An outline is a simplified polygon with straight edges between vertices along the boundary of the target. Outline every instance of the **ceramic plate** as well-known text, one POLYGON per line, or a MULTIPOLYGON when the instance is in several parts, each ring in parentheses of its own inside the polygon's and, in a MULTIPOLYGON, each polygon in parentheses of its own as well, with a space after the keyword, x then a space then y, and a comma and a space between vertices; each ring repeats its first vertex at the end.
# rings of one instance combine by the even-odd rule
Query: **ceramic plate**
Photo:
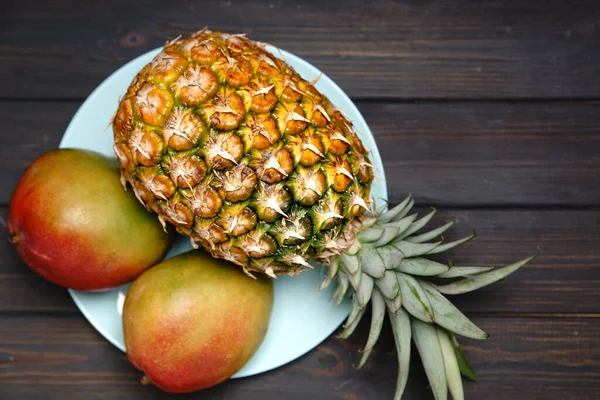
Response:
MULTIPOLYGON (((325 269, 318 267, 295 277, 281 277, 275 281, 275 301, 267 334, 259 349, 244 367, 235 374, 234 378, 250 376, 276 368, 301 356, 315 347, 334 332, 349 314, 349 301, 344 302, 336 308, 329 300, 334 284, 327 290, 320 292, 318 288, 325 269)), ((113 157, 113 138, 109 123, 117 107, 119 98, 124 94, 136 73, 161 50, 156 49, 138 57, 119 69, 98 86, 82 105, 71 121, 59 146, 88 149, 113 157)), ((84 292, 71 290, 70 294, 78 307, 91 324, 110 342, 121 350, 125 352, 121 319, 122 305, 129 286, 125 286, 102 292, 84 292)), ((365 146, 371 150, 371 159, 377 175, 384 177, 382 161, 372 134, 361 114, 345 93, 329 78, 323 74, 315 86, 348 115, 365 146)), ((293 54, 271 48, 271 52, 276 56, 282 54, 287 62, 303 77, 309 81, 321 74, 318 69, 293 54)), ((378 207, 387 199, 387 191, 384 181, 376 179, 371 193, 378 207)), ((180 237, 166 257, 170 257, 190 249, 189 241, 180 237)))

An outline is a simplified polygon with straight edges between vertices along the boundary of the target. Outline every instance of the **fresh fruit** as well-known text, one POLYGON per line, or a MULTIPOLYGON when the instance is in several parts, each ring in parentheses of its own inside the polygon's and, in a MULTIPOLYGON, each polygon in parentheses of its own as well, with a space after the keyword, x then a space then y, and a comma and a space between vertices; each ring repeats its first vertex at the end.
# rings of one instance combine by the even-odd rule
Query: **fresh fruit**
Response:
POLYGON ((271 276, 280 273, 295 274, 308 266, 305 259, 321 253, 334 243, 341 232, 351 233, 356 224, 350 223, 367 209, 373 173, 366 150, 341 111, 287 65, 241 35, 227 35, 204 30, 185 40, 175 40, 140 72, 122 100, 113 121, 114 147, 125 179, 132 184, 139 199, 151 210, 202 245, 215 256, 235 262, 248 271, 263 272, 271 276))
MULTIPOLYGON (((185 39, 171 41, 135 78, 119 105, 113 121, 114 149, 122 169, 122 178, 131 183, 140 201, 179 231, 199 243, 214 256, 239 264, 246 273, 261 272, 274 278, 278 274, 296 274, 309 267, 307 260, 313 258, 330 267, 322 287, 337 279, 336 296, 339 302, 350 289, 353 307, 341 336, 350 336, 371 302, 373 306, 371 332, 360 366, 364 364, 377 339, 387 310, 394 329, 400 365, 396 399, 402 395, 407 378, 411 336, 419 349, 436 398, 445 398, 448 386, 459 399, 460 375, 451 369, 456 366, 455 353, 448 352, 448 342, 454 334, 483 339, 488 337, 440 294, 456 294, 474 290, 505 277, 531 259, 500 269, 452 267, 427 260, 424 256, 445 251, 468 241, 471 237, 444 244, 439 237, 451 224, 419 234, 434 214, 418 219, 415 213, 407 217, 414 201, 410 197, 392 210, 382 214, 371 210, 370 187, 374 176, 367 152, 347 118, 324 96, 283 61, 264 50, 264 46, 239 35, 224 34, 204 29, 185 39)), ((460 348, 454 347, 461 360, 460 348)))
POLYGON ((56 149, 42 155, 30 165, 16 187, 11 200, 7 224, 11 240, 20 256, 33 271, 52 282, 65 287, 81 290, 96 290, 114 287, 132 280, 149 267, 160 261, 168 249, 172 235, 165 233, 155 217, 140 206, 132 192, 125 192, 119 182, 119 168, 115 161, 97 153, 74 149, 56 149))
POLYGON ((123 308, 123 327, 127 355, 132 364, 145 373, 145 380, 166 391, 179 393, 199 390, 218 384, 231 376, 243 366, 257 350, 266 333, 273 302, 273 284, 266 276, 255 280, 250 279, 230 263, 216 259, 198 249, 167 260, 142 274, 129 289, 123 308))

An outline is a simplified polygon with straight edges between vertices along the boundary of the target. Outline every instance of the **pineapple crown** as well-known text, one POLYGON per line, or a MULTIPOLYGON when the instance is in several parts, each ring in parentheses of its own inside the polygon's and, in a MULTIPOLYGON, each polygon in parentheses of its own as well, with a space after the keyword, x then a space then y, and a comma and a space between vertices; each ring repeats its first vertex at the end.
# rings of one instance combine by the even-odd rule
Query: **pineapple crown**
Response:
POLYGON ((408 379, 412 339, 415 343, 436 400, 447 399, 448 390, 455 400, 464 399, 461 375, 475 381, 475 375, 456 339, 455 335, 476 339, 486 339, 490 336, 474 324, 444 296, 462 294, 476 290, 503 279, 536 257, 539 253, 503 268, 483 267, 466 267, 442 264, 424 257, 455 248, 474 238, 476 234, 454 241, 445 243, 437 239, 452 226, 451 222, 430 231, 418 234, 434 216, 435 210, 418 220, 416 213, 408 215, 415 201, 410 194, 403 202, 385 213, 364 218, 361 230, 349 248, 336 256, 330 256, 325 260, 329 266, 328 272, 321 286, 321 290, 327 287, 337 278, 337 286, 332 296, 339 305, 352 287, 352 305, 350 313, 339 336, 345 339, 352 334, 365 314, 369 302, 372 309, 370 331, 358 368, 366 363, 379 337, 386 314, 391 322, 397 353, 399 367, 395 400, 399 400, 402 396, 408 379))

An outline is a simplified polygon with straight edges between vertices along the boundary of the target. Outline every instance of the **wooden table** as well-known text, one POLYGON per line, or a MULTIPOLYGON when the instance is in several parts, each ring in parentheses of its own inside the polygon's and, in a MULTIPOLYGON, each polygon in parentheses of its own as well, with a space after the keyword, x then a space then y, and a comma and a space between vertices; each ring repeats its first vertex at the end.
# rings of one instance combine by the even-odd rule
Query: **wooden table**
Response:
MULTIPOLYGON (((420 206, 439 206, 443 211, 438 221, 454 218, 459 222, 450 237, 476 230, 479 238, 450 255, 457 264, 503 264, 528 256, 539 246, 543 255, 512 277, 483 291, 457 298, 456 303, 493 338, 485 342, 462 340, 479 377, 478 383, 466 383, 467 399, 600 399, 600 5, 599 1, 515 0, 344 1, 155 1, 151 6, 140 1, 7 0, 0 15, 0 223, 5 221, 10 194, 26 166, 37 156, 57 145, 69 121, 86 96, 105 78, 124 63, 178 35, 206 26, 230 32, 247 32, 252 39, 273 43, 308 60, 329 75, 354 99, 373 131, 384 159, 391 202, 396 203, 411 191, 420 206)), ((164 399, 173 397, 139 384, 140 373, 82 317, 65 290, 35 277, 19 259, 7 239, 0 242, 0 400, 43 399, 164 399)), ((215 388, 180 398, 210 399, 392 399, 397 369, 391 332, 387 325, 369 364, 360 372, 353 369, 369 328, 365 322, 347 342, 331 337, 306 356, 274 371, 246 379, 230 381, 215 388)), ((419 363, 415 360, 405 399, 432 398, 419 363)))

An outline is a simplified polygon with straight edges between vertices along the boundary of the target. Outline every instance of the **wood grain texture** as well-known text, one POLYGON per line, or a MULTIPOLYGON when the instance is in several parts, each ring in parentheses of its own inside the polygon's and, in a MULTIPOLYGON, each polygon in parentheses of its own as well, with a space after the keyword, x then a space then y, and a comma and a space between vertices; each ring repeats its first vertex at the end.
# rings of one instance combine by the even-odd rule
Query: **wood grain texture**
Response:
POLYGON ((23 98, 83 98, 108 75, 131 59, 181 34, 186 35, 205 26, 230 32, 246 32, 253 39, 272 43, 304 58, 325 72, 353 97, 402 98, 598 98, 600 86, 596 77, 600 72, 600 11, 595 0, 562 1, 512 0, 458 1, 431 0, 415 2, 374 0, 370 1, 350 0, 343 3, 303 0, 293 2, 245 0, 191 2, 186 0, 145 2, 112 0, 82 2, 75 0, 51 1, 24 0, 8 2, 0 16, 0 97, 23 98))
MULTIPOLYGON (((513 276, 475 293, 450 299, 491 336, 490 341, 462 341, 480 380, 465 386, 467 400, 600 400, 600 163, 600 7, 597 0, 384 0, 312 1, 209 0, 205 1, 73 0, 10 0, 1 4, 0 30, 0 119, 3 123, 0 151, 0 400, 240 399, 331 400, 392 399, 397 368, 391 331, 387 324, 369 363, 360 372, 354 369, 368 334, 367 320, 348 341, 331 337, 303 357, 283 367, 254 377, 232 381, 192 395, 172 396, 139 384, 140 373, 82 317, 66 291, 37 277, 24 265, 6 238, 5 223, 9 198, 24 169, 35 157, 56 146, 82 100, 109 75, 130 60, 181 34, 188 34, 204 26, 230 32, 247 32, 250 38, 271 43, 299 55, 326 73, 354 98, 374 134, 383 158, 392 205, 412 191, 423 214, 427 205, 441 206, 434 225, 453 219, 457 222, 445 239, 452 240, 476 230, 478 239, 436 259, 461 264, 504 264, 526 257, 540 247, 543 254, 513 276)), ((418 360, 414 358, 405 400, 433 398, 418 360)))
POLYGON ((539 104, 507 103, 484 104, 473 102, 451 104, 434 102, 423 104, 359 104, 361 110, 374 133, 383 159, 391 201, 399 202, 406 192, 413 192, 417 199, 425 204, 472 206, 487 204, 518 206, 526 204, 547 205, 599 205, 600 198, 600 104, 579 104, 575 103, 539 104))
MULTIPOLYGON (((431 102, 411 104, 375 103, 362 101, 357 104, 374 134, 384 163, 391 203, 399 203, 408 192, 412 192, 421 205, 442 205, 446 207, 543 205, 548 206, 599 206, 600 197, 600 103, 565 102, 545 104, 459 102, 455 103, 431 102)), ((0 149, 0 204, 7 204, 14 187, 28 164, 43 152, 57 146, 70 120, 78 107, 78 102, 24 102, 0 102, 0 118, 8 129, 4 132, 5 142, 0 149), (39 110, 42 114, 32 119, 31 113, 39 110)), ((111 135, 110 131, 90 131, 89 135, 111 135)))
POLYGON ((66 102, 0 102, 0 119, 6 128, 0 133, 6 141, 0 148, 0 204, 8 204, 15 187, 28 165, 36 158, 47 151, 57 147, 68 124, 78 107, 80 103, 66 102))
MULTIPOLYGON (((600 329, 600 318, 481 318, 474 321, 493 336, 489 341, 465 341, 466 351, 478 375, 478 383, 465 383, 466 397, 473 399, 558 400, 569 399, 590 400, 599 398, 595 392, 600 376, 600 349, 597 345, 600 329)), ((0 398, 18 398, 23 400, 44 399, 165 399, 176 398, 159 392, 156 388, 139 384, 141 373, 130 366, 124 355, 98 335, 82 317, 2 317, 0 327, 0 398)), ((363 370, 356 371, 351 363, 357 362, 368 331, 368 323, 362 323, 356 334, 346 341, 331 337, 308 354, 281 368, 258 376, 226 382, 214 388, 194 394, 175 397, 188 399, 251 399, 281 398, 295 400, 315 399, 366 400, 391 398, 394 390, 397 367, 391 331, 387 324, 370 360, 363 370)), ((421 367, 415 356, 405 399, 431 399, 421 367)))
MULTIPOLYGON (((504 265, 524 258, 536 252, 537 247, 541 247, 542 255, 513 275, 502 281, 476 292, 460 296, 454 296, 450 299, 468 315, 478 315, 490 313, 511 314, 519 313, 544 314, 587 313, 600 314, 600 304, 597 300, 600 279, 600 211, 538 211, 444 210, 432 220, 432 227, 453 219, 457 224, 445 236, 448 241, 470 234, 474 229, 479 236, 473 241, 459 248, 434 258, 444 263, 450 257, 456 265, 504 265)), ((75 313, 76 309, 68 297, 66 291, 50 284, 35 276, 19 259, 11 244, 5 239, 0 244, 0 311, 25 312, 59 311, 65 313, 75 313)), ((0 209, 0 215, 5 219, 6 209, 0 209)))

